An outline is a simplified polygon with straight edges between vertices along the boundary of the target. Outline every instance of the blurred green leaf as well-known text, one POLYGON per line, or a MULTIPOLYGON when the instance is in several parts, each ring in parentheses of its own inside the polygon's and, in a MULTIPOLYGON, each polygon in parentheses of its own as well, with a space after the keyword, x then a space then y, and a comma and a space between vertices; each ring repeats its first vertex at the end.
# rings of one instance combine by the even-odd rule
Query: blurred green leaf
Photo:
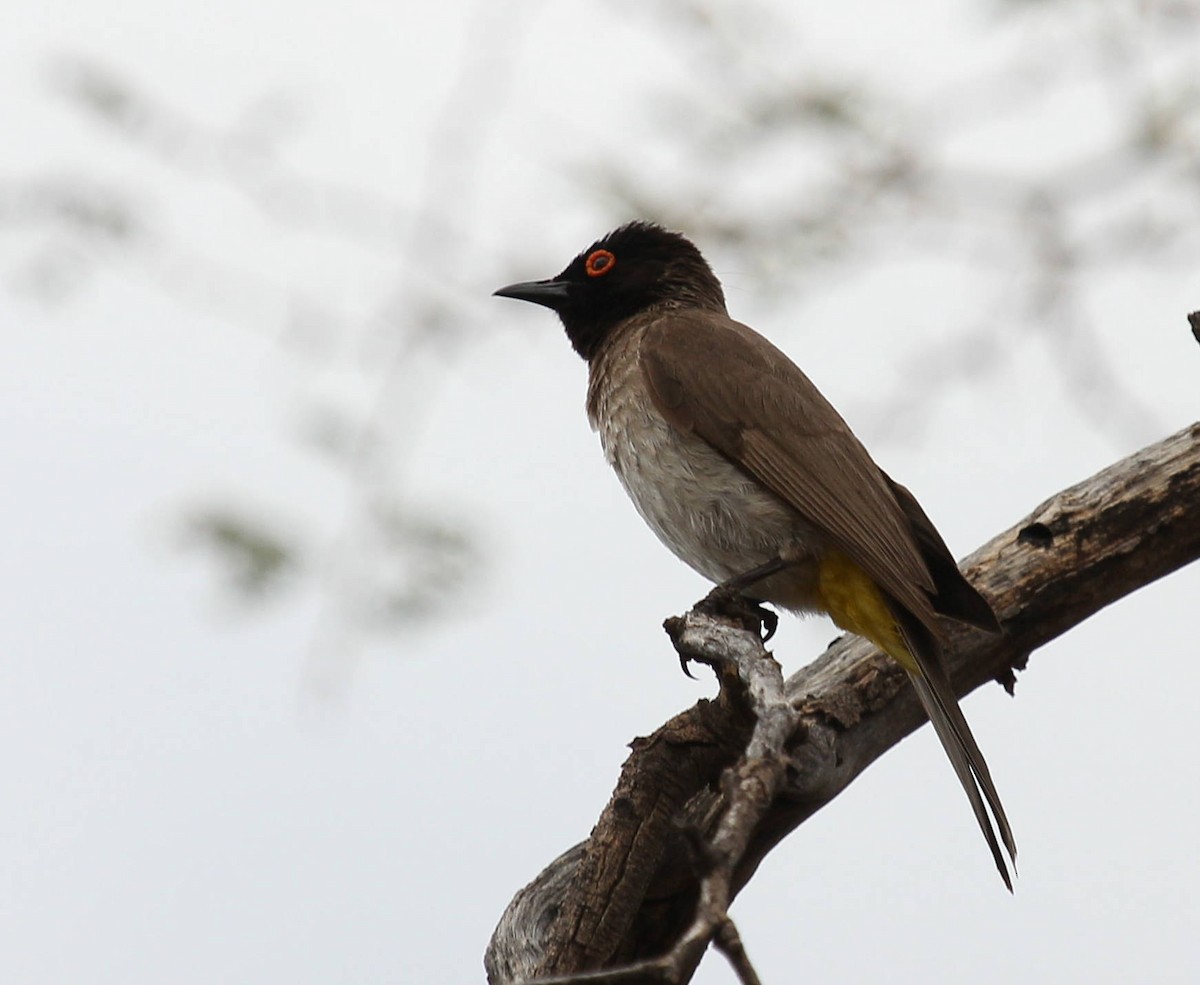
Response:
POLYGON ((185 546, 207 550, 212 555, 238 595, 251 600, 263 600, 280 590, 289 576, 299 568, 298 551, 280 535, 268 530, 261 521, 228 509, 212 508, 192 514, 187 520, 185 546))

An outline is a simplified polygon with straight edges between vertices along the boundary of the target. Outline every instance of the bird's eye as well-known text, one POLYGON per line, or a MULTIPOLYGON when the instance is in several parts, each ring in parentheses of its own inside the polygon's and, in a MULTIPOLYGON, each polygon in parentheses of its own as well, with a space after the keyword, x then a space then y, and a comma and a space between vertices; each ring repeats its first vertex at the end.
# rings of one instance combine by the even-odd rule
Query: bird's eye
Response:
POLYGON ((596 249, 585 260, 585 270, 588 277, 600 277, 610 272, 615 265, 616 259, 613 253, 604 249, 596 249))

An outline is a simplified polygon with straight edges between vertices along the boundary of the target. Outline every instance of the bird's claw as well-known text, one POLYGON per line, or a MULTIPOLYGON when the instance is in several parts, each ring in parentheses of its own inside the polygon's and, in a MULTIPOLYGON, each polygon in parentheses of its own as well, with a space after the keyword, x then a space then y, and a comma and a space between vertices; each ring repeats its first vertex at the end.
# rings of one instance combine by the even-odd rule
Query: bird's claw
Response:
POLYGON ((765 643, 770 641, 775 634, 778 627, 779 618, 777 613, 758 603, 755 607, 761 620, 762 628, 762 642, 765 643))
POLYGON ((763 643, 770 641, 778 628, 778 614, 760 603, 741 594, 737 590, 725 585, 718 585, 697 605, 698 609, 712 614, 728 616, 740 620, 746 629, 756 629, 763 643))

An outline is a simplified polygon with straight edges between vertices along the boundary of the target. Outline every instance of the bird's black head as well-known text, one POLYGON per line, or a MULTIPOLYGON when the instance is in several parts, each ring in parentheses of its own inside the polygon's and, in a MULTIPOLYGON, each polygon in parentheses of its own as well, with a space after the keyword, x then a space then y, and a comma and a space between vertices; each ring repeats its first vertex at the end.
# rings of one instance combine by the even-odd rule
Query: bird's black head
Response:
POLYGON ((577 353, 590 360, 611 331, 626 319, 652 307, 701 307, 725 312, 725 303, 721 285, 696 247, 683 236, 646 222, 632 222, 615 230, 579 254, 560 274, 548 280, 518 283, 501 288, 494 294, 539 303, 557 312, 577 353))

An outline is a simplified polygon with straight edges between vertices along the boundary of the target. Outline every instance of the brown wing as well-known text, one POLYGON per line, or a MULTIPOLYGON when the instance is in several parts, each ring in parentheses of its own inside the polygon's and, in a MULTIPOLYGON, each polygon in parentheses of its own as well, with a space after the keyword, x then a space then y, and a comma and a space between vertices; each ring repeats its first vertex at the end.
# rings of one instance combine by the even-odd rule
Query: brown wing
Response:
POLYGON ((1000 632, 1000 626, 990 605, 962 574, 948 547, 912 493, 884 473, 884 477, 909 522, 922 556, 934 580, 936 591, 933 603, 938 613, 972 625, 989 632, 1000 632))
POLYGON ((692 431, 795 508, 874 580, 877 586, 933 630, 937 626, 930 597, 937 590, 905 514, 885 477, 844 421, 801 370, 767 340, 745 326, 714 312, 690 312, 664 316, 648 328, 641 347, 641 364, 657 408, 675 428, 692 431))

